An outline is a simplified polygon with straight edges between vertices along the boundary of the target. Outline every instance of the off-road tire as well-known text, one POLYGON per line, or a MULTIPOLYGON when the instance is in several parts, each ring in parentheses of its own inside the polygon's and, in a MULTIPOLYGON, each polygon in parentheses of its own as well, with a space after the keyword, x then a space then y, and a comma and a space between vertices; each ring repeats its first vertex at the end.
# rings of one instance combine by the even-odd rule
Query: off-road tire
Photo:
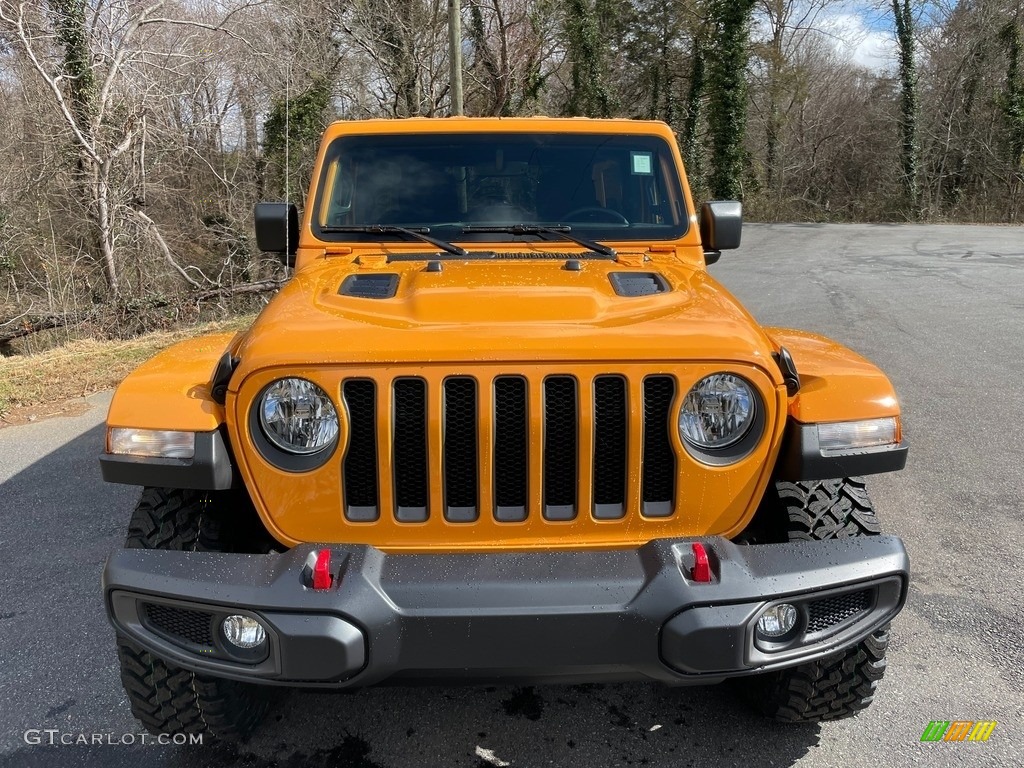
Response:
MULTIPOLYGON (((116 639, 122 682, 134 716, 153 734, 198 734, 228 741, 244 740, 265 716, 276 695, 272 688, 196 674, 154 656, 118 632, 116 639)), ((132 516, 125 544, 126 548, 158 549, 184 551, 236 551, 241 539, 227 535, 225 515, 233 501, 229 495, 177 489, 145 488, 132 516)))
MULTIPOLYGON (((752 703, 764 714, 781 722, 815 722, 838 719, 854 715, 871 704, 877 684, 885 672, 889 630, 887 625, 877 630, 854 647, 820 660, 740 681, 744 685, 752 703)), ((858 478, 832 480, 777 483, 775 488, 781 507, 780 512, 785 514, 789 541, 813 541, 880 534, 880 527, 863 482, 858 478)))
POLYGON ((828 480, 793 482, 776 482, 775 489, 778 499, 786 513, 788 541, 814 541, 880 534, 881 529, 864 483, 860 477, 828 480))

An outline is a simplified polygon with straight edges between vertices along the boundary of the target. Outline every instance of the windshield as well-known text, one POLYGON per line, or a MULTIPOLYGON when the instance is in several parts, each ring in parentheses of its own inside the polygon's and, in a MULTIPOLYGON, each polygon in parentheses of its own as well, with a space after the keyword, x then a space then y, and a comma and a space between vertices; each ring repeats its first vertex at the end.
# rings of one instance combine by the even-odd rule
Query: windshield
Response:
POLYGON ((526 239, 559 240, 514 224, 566 227, 577 236, 599 241, 674 240, 686 233, 688 219, 670 145, 657 136, 565 133, 461 134, 405 134, 345 136, 332 142, 318 187, 313 230, 323 240, 365 241, 402 240, 401 232, 353 231, 345 228, 387 225, 416 229, 446 240, 499 242, 526 239))

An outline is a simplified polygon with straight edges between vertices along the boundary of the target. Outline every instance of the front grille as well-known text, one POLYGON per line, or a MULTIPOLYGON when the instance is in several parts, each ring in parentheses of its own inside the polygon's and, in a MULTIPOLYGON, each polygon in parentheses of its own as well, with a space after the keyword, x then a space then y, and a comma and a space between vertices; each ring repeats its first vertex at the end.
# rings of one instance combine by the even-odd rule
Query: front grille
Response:
POLYGON ((426 381, 416 378, 404 378, 394 382, 393 399, 393 469, 397 519, 402 522, 424 522, 428 515, 428 480, 426 402, 426 381))
POLYGON ((552 523, 574 521, 582 515, 606 521, 623 520, 631 509, 651 518, 670 518, 676 509, 677 465, 670 431, 673 427, 670 412, 676 389, 674 377, 659 375, 633 378, 618 374, 598 374, 583 378, 563 373, 524 375, 500 374, 488 379, 459 374, 445 377, 407 376, 347 379, 340 385, 348 420, 348 445, 341 463, 345 518, 352 522, 371 522, 385 515, 400 523, 422 523, 434 518, 453 523, 473 523, 485 515, 501 523, 520 523, 535 517, 552 523))
POLYGON ((676 473, 676 460, 668 432, 671 406, 675 391, 675 380, 667 376, 652 376, 644 380, 644 440, 642 494, 644 514, 649 517, 666 517, 671 515, 676 473))
POLYGON ((376 459, 377 445, 375 420, 376 406, 376 389, 373 381, 364 379, 346 381, 342 391, 348 416, 350 435, 348 449, 345 456, 343 469, 345 488, 345 514, 347 519, 353 522, 370 522, 379 518, 379 503, 376 459))
POLYGON ((808 620, 807 633, 810 634, 827 630, 870 609, 871 590, 861 591, 832 596, 815 601, 808 604, 808 620))
POLYGON ((626 381, 620 376, 601 376, 594 380, 594 450, 593 465, 594 487, 594 517, 600 519, 618 519, 625 515, 628 430, 628 407, 626 381))
POLYGON ((495 516, 497 520, 505 522, 518 522, 526 519, 528 500, 528 417, 527 384, 524 378, 507 376, 497 378, 494 383, 494 478, 495 516))
POLYGON ((145 622, 150 629, 177 643, 205 648, 214 648, 212 629, 212 614, 200 611, 155 603, 144 603, 145 622))
POLYGON ((577 450, 578 438, 576 380, 568 376, 553 376, 544 381, 544 517, 549 520, 571 520, 577 515, 577 450))
POLYGON ((478 515, 477 446, 477 404, 475 380, 466 377, 448 379, 444 384, 445 405, 444 418, 444 471, 446 519, 452 522, 472 522, 478 515))

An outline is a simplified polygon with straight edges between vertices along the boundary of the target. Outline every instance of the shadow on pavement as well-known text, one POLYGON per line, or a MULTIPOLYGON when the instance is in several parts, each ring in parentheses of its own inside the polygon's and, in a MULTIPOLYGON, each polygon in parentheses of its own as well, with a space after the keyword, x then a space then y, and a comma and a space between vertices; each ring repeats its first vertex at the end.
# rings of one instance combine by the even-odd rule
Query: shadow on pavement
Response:
POLYGON ((472 768, 495 766, 743 766, 753 768, 791 765, 819 743, 818 725, 786 726, 750 714, 726 687, 675 690, 642 684, 509 688, 380 688, 343 695, 293 693, 287 696, 259 733, 246 744, 179 747, 28 748, 11 756, 20 760, 10 765, 47 766, 70 750, 86 765, 104 766, 146 764, 192 767, 298 768, 321 765, 349 768, 383 768, 393 766, 464 766, 472 768))

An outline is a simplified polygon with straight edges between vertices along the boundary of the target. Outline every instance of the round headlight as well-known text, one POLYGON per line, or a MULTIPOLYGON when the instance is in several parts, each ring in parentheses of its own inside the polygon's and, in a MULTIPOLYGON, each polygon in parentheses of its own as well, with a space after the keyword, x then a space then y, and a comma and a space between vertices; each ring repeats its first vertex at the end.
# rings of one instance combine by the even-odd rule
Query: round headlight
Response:
POLYGON ((339 432, 338 414, 327 393, 314 383, 300 378, 287 378, 276 381, 266 388, 258 405, 260 424, 268 440, 283 451, 294 454, 306 455, 316 453, 332 445, 337 439, 339 432))
POLYGON ((722 373, 707 376, 691 388, 683 402, 679 418, 679 428, 683 439, 698 448, 712 450, 726 448, 740 441, 748 432, 755 419, 756 398, 751 386, 739 377, 731 374, 722 373))

